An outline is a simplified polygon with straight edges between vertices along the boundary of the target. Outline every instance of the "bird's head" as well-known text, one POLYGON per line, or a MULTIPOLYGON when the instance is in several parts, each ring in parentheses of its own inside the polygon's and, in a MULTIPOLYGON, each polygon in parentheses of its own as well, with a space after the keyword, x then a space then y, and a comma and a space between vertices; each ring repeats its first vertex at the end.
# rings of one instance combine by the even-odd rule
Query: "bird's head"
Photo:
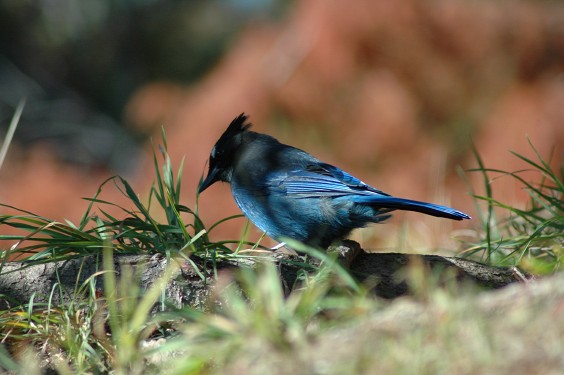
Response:
POLYGON ((204 179, 198 189, 199 194, 213 184, 218 181, 230 182, 234 167, 234 160, 237 152, 242 142, 242 136, 251 125, 247 120, 248 116, 243 113, 232 121, 226 130, 218 140, 212 149, 209 159, 209 169, 207 177, 204 179))

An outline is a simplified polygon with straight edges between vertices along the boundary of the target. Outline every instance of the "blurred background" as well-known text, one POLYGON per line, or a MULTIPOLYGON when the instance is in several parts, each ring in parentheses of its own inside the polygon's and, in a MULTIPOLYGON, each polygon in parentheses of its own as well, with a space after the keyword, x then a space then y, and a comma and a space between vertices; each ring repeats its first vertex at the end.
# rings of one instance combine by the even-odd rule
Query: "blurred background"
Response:
MULTIPOLYGON (((88 204, 82 197, 92 197, 103 180, 118 173, 146 198, 154 177, 150 142, 161 144, 161 126, 166 130, 169 151, 176 167, 185 156, 183 204, 194 208, 197 185, 213 144, 232 119, 243 111, 249 114, 255 130, 268 133, 348 171, 377 188, 397 196, 449 205, 475 216, 477 212, 464 179, 479 193, 484 193, 480 174, 462 171, 478 166, 472 152, 472 142, 488 167, 516 172, 525 165, 508 151, 534 157, 527 139, 556 166, 562 165, 564 146, 564 2, 546 0, 479 2, 467 0, 345 1, 218 0, 196 1, 160 0, 48 0, 0 0, 0 140, 4 135, 19 100, 27 98, 23 115, 0 175, 0 202, 58 220, 79 221, 88 204)), ((399 213, 385 226, 372 226, 353 235, 368 248, 422 251, 437 247, 454 249, 453 234, 471 235, 478 222, 455 223, 414 213, 399 213)), ((227 185, 216 184, 200 197, 200 214, 207 225, 238 212, 227 185)), ((525 206, 528 196, 508 177, 493 180, 494 194, 508 204, 525 206)), ((213 231, 212 240, 239 238, 246 221, 238 218, 213 231)), ((128 206, 127 200, 112 186, 106 186, 100 198, 128 206)), ((250 239, 260 235, 253 226, 250 239)), ((526 178, 540 180, 534 172, 526 178)))

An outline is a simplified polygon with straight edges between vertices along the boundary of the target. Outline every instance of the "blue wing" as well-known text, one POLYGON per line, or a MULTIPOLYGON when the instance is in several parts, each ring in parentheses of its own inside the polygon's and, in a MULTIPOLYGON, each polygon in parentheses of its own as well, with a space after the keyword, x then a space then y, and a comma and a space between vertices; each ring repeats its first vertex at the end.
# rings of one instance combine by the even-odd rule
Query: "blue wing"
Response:
POLYGON ((357 178, 338 168, 328 164, 322 163, 310 164, 306 169, 291 171, 281 178, 274 178, 271 182, 284 190, 287 195, 292 195, 296 198, 327 197, 335 197, 352 195, 367 196, 375 197, 373 196, 387 197, 389 195, 366 184, 357 178))
POLYGON ((334 166, 320 162, 313 164, 302 170, 295 170, 281 176, 277 175, 270 180, 271 186, 287 195, 297 199, 304 198, 320 198, 324 197, 335 198, 344 197, 354 203, 370 206, 374 208, 395 210, 395 209, 415 211, 435 216, 444 217, 456 220, 470 219, 470 216, 452 208, 435 204, 394 197, 366 184, 357 178, 334 166))

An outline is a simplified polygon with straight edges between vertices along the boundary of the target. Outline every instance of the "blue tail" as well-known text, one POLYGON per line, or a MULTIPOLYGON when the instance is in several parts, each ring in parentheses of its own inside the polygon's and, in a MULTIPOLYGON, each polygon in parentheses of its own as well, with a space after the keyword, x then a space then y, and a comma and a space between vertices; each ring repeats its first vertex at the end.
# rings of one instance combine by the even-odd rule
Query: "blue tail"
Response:
POLYGON ((373 197, 367 197, 365 196, 358 200, 354 199, 357 203, 362 203, 373 207, 382 208, 387 208, 395 210, 401 210, 414 211, 438 217, 448 218, 455 220, 471 219, 470 216, 462 212, 446 206, 412 200, 387 196, 373 197))

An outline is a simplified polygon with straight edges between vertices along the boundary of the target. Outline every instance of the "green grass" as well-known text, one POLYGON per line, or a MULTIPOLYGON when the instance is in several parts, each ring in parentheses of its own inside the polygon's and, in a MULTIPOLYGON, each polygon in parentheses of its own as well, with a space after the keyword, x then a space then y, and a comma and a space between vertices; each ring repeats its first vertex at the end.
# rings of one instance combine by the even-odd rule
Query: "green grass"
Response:
MULTIPOLYGON (((73 301, 63 304, 29 302, 0 313, 0 368, 16 373, 36 374, 42 366, 49 366, 62 374, 85 373, 145 374, 150 373, 190 374, 298 374, 391 373, 406 374, 469 373, 534 373, 535 368, 547 373, 558 367, 562 352, 562 314, 556 314, 558 300, 564 298, 564 290, 551 297, 518 306, 490 303, 494 307, 485 308, 484 297, 473 286, 451 284, 439 288, 441 277, 415 265, 405 274, 416 295, 391 302, 378 300, 370 294, 370 285, 359 285, 332 256, 294 243, 294 247, 321 262, 319 268, 304 264, 299 283, 287 296, 281 286, 276 268, 268 256, 252 258, 260 263, 256 270, 242 269, 233 273, 212 273, 216 286, 205 308, 175 308, 162 301, 162 290, 176 271, 173 259, 179 258, 197 268, 196 257, 213 262, 220 258, 245 258, 238 250, 245 246, 259 246, 242 240, 211 242, 208 233, 230 217, 206 228, 199 218, 197 206, 192 209, 181 204, 182 164, 175 174, 166 151, 166 139, 163 132, 162 167, 154 152, 155 181, 146 204, 125 180, 116 176, 102 183, 79 223, 59 222, 22 210, 16 215, 0 215, 0 225, 18 229, 21 234, 0 236, 3 251, 1 259, 18 256, 28 265, 59 261, 95 254, 102 256, 102 271, 75 287, 73 301), (169 260, 167 270, 147 291, 140 288, 137 271, 126 268, 117 277, 113 266, 112 257, 121 254, 159 254, 169 260), (130 200, 133 210, 100 199, 101 192, 112 183, 130 200), (111 216, 104 208, 109 206, 121 208, 125 218, 111 216), (95 286, 100 279, 106 292, 101 293, 95 286), (151 313, 155 305, 162 307, 160 313, 151 313), (551 329, 544 329, 549 320, 555 325, 551 329)), ((560 267, 564 230, 562 168, 555 172, 533 148, 538 161, 514 154, 541 175, 539 183, 528 182, 515 173, 486 168, 477 152, 478 171, 484 178, 485 194, 474 194, 478 208, 485 204, 478 217, 480 240, 468 245, 467 254, 493 264, 519 265, 540 274, 555 273, 560 267), (494 198, 490 173, 501 173, 520 182, 532 197, 529 208, 521 211, 494 198), (508 214, 499 220, 496 209, 508 214)))
POLYGON ((76 224, 69 221, 58 222, 31 212, 0 203, 0 207, 8 208, 19 212, 19 215, 0 215, 0 225, 18 229, 23 234, 13 235, 0 235, 0 242, 5 244, 11 241, 12 245, 2 252, 3 259, 12 258, 24 259, 30 265, 65 260, 98 254, 110 243, 115 254, 161 254, 169 258, 172 254, 180 256, 189 261, 191 255, 212 258, 237 255, 226 245, 235 244, 238 248, 257 245, 242 240, 219 242, 210 242, 208 234, 224 222, 243 216, 238 215, 225 218, 207 228, 199 218, 197 207, 192 209, 181 204, 180 199, 182 172, 182 164, 175 176, 166 149, 166 139, 163 131, 164 148, 160 149, 163 161, 162 170, 159 166, 156 153, 153 154, 156 180, 152 187, 146 204, 139 199, 139 195, 126 180, 118 176, 111 177, 102 183, 93 197, 87 199, 90 203, 81 220, 76 224), (99 198, 102 192, 111 183, 128 198, 134 209, 128 209, 99 198), (105 206, 121 209, 125 218, 117 218, 106 211, 105 206), (157 217, 166 217, 166 223, 158 222, 157 217), (99 214, 94 211, 97 204, 99 214))
POLYGON ((20 118, 22 113, 25 106, 25 100, 21 99, 16 109, 15 113, 9 126, 5 138, 0 147, 0 170, 3 164, 16 129, 19 123, 20 118))
POLYGON ((514 172, 510 172, 486 167, 478 152, 473 150, 479 167, 470 171, 481 173, 483 178, 485 194, 478 194, 472 191, 477 203, 485 201, 486 209, 481 209, 481 205, 477 204, 482 237, 479 242, 469 244, 466 253, 490 264, 497 265, 518 265, 535 274, 550 274, 560 269, 564 253, 564 167, 561 163, 555 171, 549 161, 545 160, 529 141, 530 146, 536 157, 534 160, 513 152, 514 156, 525 162, 528 168, 514 172), (513 207, 494 196, 493 181, 490 174, 511 178, 529 194, 530 201, 526 210, 513 207), (533 171, 539 175, 538 182, 530 182, 521 177, 522 172, 533 171), (496 209, 503 214, 498 216, 496 209))

